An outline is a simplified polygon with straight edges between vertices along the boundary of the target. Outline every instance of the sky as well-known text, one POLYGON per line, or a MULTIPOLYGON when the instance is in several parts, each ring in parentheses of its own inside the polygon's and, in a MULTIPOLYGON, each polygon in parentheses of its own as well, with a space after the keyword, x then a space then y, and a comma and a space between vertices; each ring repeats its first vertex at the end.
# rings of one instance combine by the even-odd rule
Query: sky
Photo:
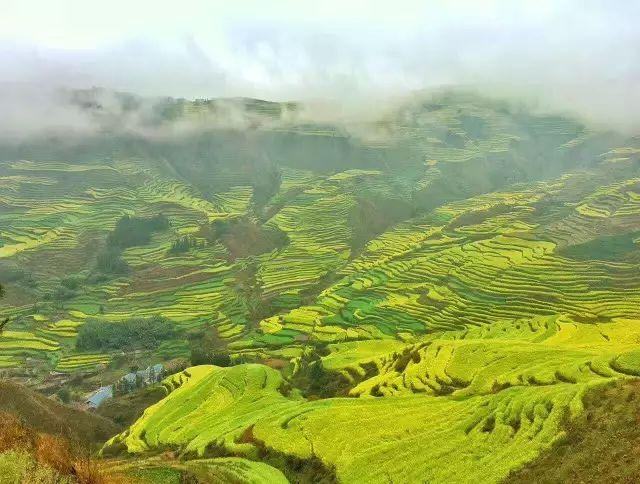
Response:
POLYGON ((451 85, 473 87, 492 95, 522 98, 543 108, 573 113, 601 124, 634 131, 640 128, 639 115, 630 108, 640 105, 640 28, 640 1, 632 0, 521 0, 379 1, 341 0, 287 1, 125 0, 0 0, 0 88, 7 92, 16 86, 79 87, 99 86, 153 96, 210 97, 248 96, 274 100, 325 100, 354 105, 371 105, 416 91, 451 85))

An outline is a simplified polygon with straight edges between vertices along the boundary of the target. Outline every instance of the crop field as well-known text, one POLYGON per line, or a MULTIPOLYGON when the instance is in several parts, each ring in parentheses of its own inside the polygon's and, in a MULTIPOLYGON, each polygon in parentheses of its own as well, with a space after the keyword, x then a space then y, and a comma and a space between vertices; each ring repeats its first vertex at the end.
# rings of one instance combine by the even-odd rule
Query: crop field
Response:
MULTIPOLYGON (((569 246, 558 229, 568 218, 578 233, 606 232, 608 228, 579 212, 581 204, 573 202, 576 206, 540 220, 536 218, 536 208, 552 197, 570 197, 566 189, 572 177, 532 187, 522 187, 519 192, 495 193, 440 207, 424 218, 403 223, 370 242, 363 253, 341 268, 342 279, 322 292, 312 305, 294 309, 289 313, 267 319, 259 325, 262 330, 271 334, 289 330, 300 331, 325 342, 335 342, 384 335, 391 336, 401 333, 411 336, 439 330, 452 330, 540 316, 572 316, 582 323, 610 322, 616 318, 640 318, 640 273, 637 269, 637 244, 632 233, 626 251, 615 261, 596 254, 597 259, 563 257, 577 246, 569 246)), ((639 215, 633 211, 608 218, 611 233, 617 233, 623 226, 637 227, 639 215)), ((634 196, 617 188, 626 198, 620 203, 630 205, 634 196)), ((634 181, 620 185, 633 185, 634 181)))
MULTIPOLYGON (((210 366, 193 367, 164 383, 172 391, 164 400, 153 406, 129 430, 107 443, 105 451, 122 446, 135 453, 172 445, 185 453, 203 454, 213 448, 254 460, 259 455, 288 455, 302 460, 317 458, 344 482, 377 482, 400 473, 407 482, 423 479, 438 482, 500 481, 513 468, 529 460, 562 436, 561 422, 581 412, 581 397, 588 388, 619 378, 629 378, 640 374, 640 353, 637 344, 640 328, 629 319, 605 325, 584 325, 565 319, 542 318, 508 325, 503 324, 466 331, 449 332, 385 353, 390 348, 380 344, 377 357, 372 358, 377 374, 362 381, 351 390, 351 398, 332 398, 316 401, 287 397, 278 391, 283 382, 279 373, 263 365, 241 365, 226 369, 210 366)), ((362 363, 347 359, 329 366, 335 371, 362 363)))
POLYGON ((292 300, 298 304, 301 300, 295 298, 297 294, 315 284, 328 273, 336 270, 348 259, 349 251, 350 230, 348 224, 350 211, 354 203, 353 198, 346 194, 349 190, 347 183, 335 176, 312 188, 306 190, 292 200, 275 216, 266 223, 286 233, 289 240, 288 246, 275 256, 262 263, 257 276, 265 297, 284 296, 290 305, 292 300))
MULTIPOLYGON (((150 473, 157 471, 153 454, 171 449, 183 458, 175 467, 212 479, 257 482, 315 481, 364 482, 499 482, 564 438, 567 423, 581 414, 583 396, 595 387, 640 376, 640 140, 594 131, 566 118, 529 114, 472 94, 442 94, 430 102, 411 104, 363 131, 311 125, 258 129, 251 136, 222 129, 194 137, 184 144, 119 141, 116 148, 93 147, 94 153, 0 162, 0 281, 6 290, 0 314, 10 322, 0 337, 0 367, 3 372, 38 362, 33 372, 75 374, 128 370, 120 361, 131 352, 152 363, 191 358, 192 366, 164 380, 168 395, 103 447, 103 454, 138 455, 150 473), (172 328, 163 341, 143 341, 140 347, 82 347, 83 333, 97 324, 108 327, 159 317, 172 328), (122 231, 127 224, 148 224, 167 221, 135 240, 122 231), (208 364, 194 363, 194 344, 211 344, 208 364)), ((179 105, 183 116, 207 118, 212 105, 179 105)), ((275 106, 257 104, 256 111, 274 115, 275 106)))
POLYGON ((132 478, 139 482, 179 482, 185 471, 189 474, 204 482, 223 482, 262 483, 285 484, 289 482, 283 474, 275 468, 263 463, 235 457, 225 457, 202 459, 194 459, 177 463, 173 463, 153 457, 138 459, 134 461, 110 459, 101 463, 105 468, 112 472, 116 471, 122 475, 132 478))
POLYGON ((94 354, 75 354, 72 356, 62 357, 58 362, 55 369, 60 372, 68 373, 85 370, 92 369, 99 365, 105 365, 110 361, 110 357, 108 355, 94 354))

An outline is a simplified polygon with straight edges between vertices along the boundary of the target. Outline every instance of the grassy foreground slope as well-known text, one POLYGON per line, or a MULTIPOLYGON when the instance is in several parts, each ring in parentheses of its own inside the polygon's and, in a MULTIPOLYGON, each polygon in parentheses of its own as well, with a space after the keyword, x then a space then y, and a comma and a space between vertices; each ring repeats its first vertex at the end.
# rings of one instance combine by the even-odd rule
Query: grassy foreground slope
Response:
POLYGON ((154 484, 160 482, 164 484, 204 483, 215 483, 260 484, 264 483, 285 484, 289 482, 281 472, 266 464, 235 457, 226 457, 203 459, 194 459, 186 461, 173 461, 156 457, 150 457, 145 459, 127 460, 117 460, 111 459, 104 461, 106 467, 124 477, 127 482, 132 482, 136 484, 154 484))
POLYGON ((640 328, 630 320, 595 326, 546 318, 466 331, 446 332, 369 360, 368 377, 352 388, 350 398, 330 398, 311 402, 286 392, 286 385, 278 372, 263 365, 241 365, 229 368, 203 366, 191 368, 164 383, 173 392, 151 408, 129 430, 109 442, 105 450, 136 452, 172 447, 187 455, 235 455, 279 465, 294 480, 297 476, 285 462, 300 460, 318 470, 323 477, 332 472, 340 482, 380 482, 388 479, 401 482, 497 482, 563 438, 565 425, 582 414, 584 394, 590 389, 615 380, 624 380, 640 374, 640 352, 637 348, 640 328))
POLYGON ((0 411, 5 415, 11 415, 25 422, 36 431, 62 436, 72 441, 80 442, 87 447, 95 447, 117 432, 119 427, 109 420, 94 414, 80 411, 53 401, 24 386, 6 381, 0 381, 0 411))

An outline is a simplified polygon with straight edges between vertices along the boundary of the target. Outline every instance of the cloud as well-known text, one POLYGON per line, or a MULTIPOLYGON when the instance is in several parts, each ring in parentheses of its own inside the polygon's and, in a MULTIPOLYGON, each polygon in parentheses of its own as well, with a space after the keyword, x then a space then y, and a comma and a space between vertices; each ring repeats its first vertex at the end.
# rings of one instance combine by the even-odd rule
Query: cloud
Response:
MULTIPOLYGON (((449 85, 471 87, 493 95, 523 100, 545 110, 573 113, 599 125, 636 132, 640 129, 640 116, 630 107, 640 105, 640 31, 635 25, 640 13, 638 2, 577 0, 420 2, 326 1, 310 7, 308 2, 212 2, 188 0, 182 2, 118 1, 109 4, 54 0, 48 2, 14 1, 0 24, 0 66, 0 81, 6 85, 30 85, 49 90, 59 86, 79 88, 99 86, 151 96, 208 97, 244 96, 278 100, 299 100, 309 103, 327 102, 343 116, 375 115, 375 110, 414 91, 449 85)), ((28 125, 28 115, 19 125, 28 125)))

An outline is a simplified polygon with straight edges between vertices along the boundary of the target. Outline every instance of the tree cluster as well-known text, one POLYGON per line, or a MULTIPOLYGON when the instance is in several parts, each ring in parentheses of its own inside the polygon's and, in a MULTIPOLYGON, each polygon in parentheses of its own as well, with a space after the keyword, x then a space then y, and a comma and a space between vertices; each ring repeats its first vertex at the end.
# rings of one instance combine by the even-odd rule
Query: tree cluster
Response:
POLYGON ((164 214, 159 214, 151 217, 134 217, 126 215, 119 219, 114 229, 107 238, 107 246, 98 254, 95 267, 97 274, 90 278, 96 282, 100 280, 100 274, 105 275, 127 275, 130 269, 127 263, 122 257, 122 251, 127 248, 135 246, 144 245, 150 242, 153 233, 165 230, 169 227, 169 220, 164 214))
POLYGON ((136 246, 144 245, 150 242, 151 237, 153 233, 165 230, 169 227, 169 220, 164 214, 159 214, 149 218, 141 217, 133 217, 126 215, 119 219, 113 232, 108 236, 107 241, 108 246, 123 249, 136 246))
POLYGON ((80 351, 105 351, 147 349, 154 349, 162 342, 176 336, 175 325, 163 317, 155 316, 148 318, 134 318, 119 322, 114 322, 91 319, 79 328, 76 346, 80 351))
POLYGON ((188 252, 190 249, 204 246, 204 241, 200 242, 194 237, 190 235, 186 235, 180 237, 173 242, 169 250, 169 254, 176 254, 188 252))

